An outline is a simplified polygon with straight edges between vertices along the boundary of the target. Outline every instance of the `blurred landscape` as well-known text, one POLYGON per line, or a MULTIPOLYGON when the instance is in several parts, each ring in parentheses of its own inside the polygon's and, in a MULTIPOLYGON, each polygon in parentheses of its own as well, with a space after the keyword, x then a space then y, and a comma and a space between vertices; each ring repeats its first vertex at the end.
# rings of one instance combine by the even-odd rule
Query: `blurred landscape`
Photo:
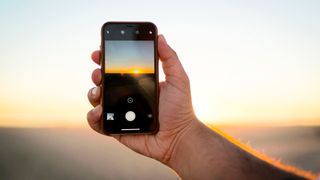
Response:
MULTIPOLYGON (((90 60, 90 54, 101 45, 101 26, 107 21, 150 21, 157 25, 159 34, 163 34, 170 45, 177 53, 190 80, 193 107, 198 118, 208 124, 222 125, 220 129, 256 150, 284 163, 317 173, 320 172, 320 25, 320 1, 184 1, 186 2, 166 0, 156 4, 152 1, 75 1, 32 1, 0 0, 0 20, 1 24, 0 45, 0 179, 144 179, 179 179, 173 171, 157 161, 136 154, 113 139, 99 134, 89 129, 85 117, 91 106, 86 97, 88 90, 94 86, 91 80, 92 71, 100 67, 90 60)), ((123 46, 116 43, 112 53, 106 53, 110 63, 110 54, 119 55, 113 59, 125 65, 141 51, 127 51, 133 48, 130 43, 123 46)), ((126 71, 135 74, 155 72, 152 64, 143 61, 142 65, 126 71)), ((148 60, 153 44, 141 44, 142 59, 148 60)), ((148 79, 139 79, 138 83, 147 89, 151 83, 148 79)), ((159 61, 159 80, 163 82, 166 78, 159 61)), ((112 69, 113 73, 119 73, 117 69, 112 69)), ((122 89, 123 96, 128 92, 122 89)))
MULTIPOLYGON (((133 152, 111 138, 100 135, 87 128, 0 128, 0 179, 116 179, 178 179, 178 176, 171 170, 157 161, 147 158, 133 152)), ((230 134, 242 142, 248 144, 255 149, 283 162, 316 173, 320 171, 320 126, 312 127, 220 127, 221 130, 230 134)))

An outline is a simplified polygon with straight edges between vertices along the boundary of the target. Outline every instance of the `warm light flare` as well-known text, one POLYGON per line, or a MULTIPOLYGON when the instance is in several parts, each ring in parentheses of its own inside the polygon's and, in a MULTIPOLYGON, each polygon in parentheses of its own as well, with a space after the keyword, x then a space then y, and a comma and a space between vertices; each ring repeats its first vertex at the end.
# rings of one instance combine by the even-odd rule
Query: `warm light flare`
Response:
POLYGON ((140 70, 139 69, 136 69, 132 70, 132 73, 137 74, 141 73, 140 72, 140 70))

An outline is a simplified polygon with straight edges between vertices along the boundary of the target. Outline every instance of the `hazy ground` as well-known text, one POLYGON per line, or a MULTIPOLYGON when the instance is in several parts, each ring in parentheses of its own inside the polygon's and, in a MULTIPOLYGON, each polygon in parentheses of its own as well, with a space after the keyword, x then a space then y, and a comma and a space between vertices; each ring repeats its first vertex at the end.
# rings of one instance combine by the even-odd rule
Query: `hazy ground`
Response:
MULTIPOLYGON (((100 135, 88 129, 62 129, 50 128, 46 129, 26 128, 0 128, 0 179, 178 179, 174 172, 160 163, 132 152, 111 138, 100 135)), ((231 134, 239 139, 243 142, 248 143, 256 149, 276 158, 280 158, 283 162, 316 172, 320 172, 320 127, 313 127, 245 128, 238 128, 224 127, 223 130, 231 134)))

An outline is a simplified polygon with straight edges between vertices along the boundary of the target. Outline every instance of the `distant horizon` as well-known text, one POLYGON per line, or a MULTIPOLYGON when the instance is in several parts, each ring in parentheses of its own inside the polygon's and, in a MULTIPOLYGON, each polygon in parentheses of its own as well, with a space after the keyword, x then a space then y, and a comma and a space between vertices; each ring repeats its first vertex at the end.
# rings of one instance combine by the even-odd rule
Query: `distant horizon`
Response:
MULTIPOLYGON (((153 159, 144 157, 121 144, 114 138, 102 135, 89 128, 6 128, 0 127, 0 141, 1 151, 0 171, 2 179, 49 179, 53 177, 57 179, 73 179, 77 177, 84 179, 174 179, 179 179, 174 171, 153 159)), ((256 151, 260 152, 270 157, 290 165, 298 167, 318 174, 320 161, 319 152, 319 136, 320 126, 316 127, 283 127, 279 128, 269 127, 248 128, 234 127, 217 127, 223 132, 229 134, 226 138, 231 137, 256 151)))
MULTIPOLYGON (((73 120, 67 120, 63 121, 59 120, 60 121, 54 120, 50 121, 44 120, 43 121, 39 120, 19 120, 14 120, 16 121, 9 120, 5 121, 2 119, 0 119, 1 125, 0 123, 0 127, 17 128, 90 128, 90 127, 87 123, 86 119, 83 119, 83 121, 73 120), (27 122, 29 123, 24 123, 27 122)), ((227 122, 231 122, 227 120, 224 122, 214 122, 206 120, 199 120, 201 121, 205 124, 209 126, 220 127, 296 127, 294 126, 301 127, 305 126, 308 127, 315 127, 320 126, 320 117, 319 119, 309 120, 310 121, 314 123, 299 123, 301 124, 293 123, 295 124, 286 122, 282 123, 275 123, 273 122, 261 124, 262 123, 247 123, 249 122, 243 123, 239 122, 235 123, 225 123, 227 122)))
POLYGON ((154 74, 154 70, 153 69, 139 68, 140 67, 136 68, 135 67, 126 69, 120 68, 106 69, 105 74, 154 74))

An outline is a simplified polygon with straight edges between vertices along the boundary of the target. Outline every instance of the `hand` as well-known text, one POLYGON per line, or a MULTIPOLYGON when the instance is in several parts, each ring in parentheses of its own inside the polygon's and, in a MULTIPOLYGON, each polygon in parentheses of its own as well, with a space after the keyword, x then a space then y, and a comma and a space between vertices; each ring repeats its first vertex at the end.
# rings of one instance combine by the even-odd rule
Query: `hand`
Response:
MULTIPOLYGON (((165 74, 165 82, 160 82, 159 117, 160 124, 159 133, 152 135, 116 135, 112 136, 128 147, 141 154, 158 160, 167 165, 172 156, 174 150, 181 138, 190 128, 194 122, 198 122, 195 116, 192 105, 191 98, 189 79, 180 62, 175 52, 166 42, 165 38, 161 35, 158 38, 158 50, 159 56, 162 62, 162 67, 165 74)), ((88 98, 90 102, 95 108, 88 112, 87 116, 88 122, 92 129, 102 134, 103 134, 101 123, 102 106, 100 105, 101 91, 100 87, 101 81, 101 69, 95 69, 92 74, 92 80, 98 86, 88 91, 88 98)), ((100 51, 95 51, 92 55, 93 61, 99 65, 100 51)))
MULTIPOLYGON (((189 80, 176 54, 167 44, 163 36, 158 36, 158 50, 166 78, 166 81, 160 83, 159 117, 160 124, 160 128, 158 133, 154 135, 122 135, 112 136, 122 143, 133 150, 144 155, 158 160, 167 165, 177 172, 184 179, 286 179, 315 179, 316 176, 311 173, 290 167, 276 163, 263 156, 264 158, 258 157, 256 152, 252 151, 247 147, 221 132, 207 127, 196 118, 192 108, 189 80)), ((100 99, 101 91, 100 87, 101 81, 101 69, 95 69, 92 74, 92 80, 98 86, 88 91, 88 97, 90 102, 95 108, 87 113, 87 118, 90 126, 96 131, 103 134, 101 126, 101 120, 102 108, 100 104, 100 99)), ((95 51, 92 55, 92 59, 99 65, 100 51, 95 51)))

